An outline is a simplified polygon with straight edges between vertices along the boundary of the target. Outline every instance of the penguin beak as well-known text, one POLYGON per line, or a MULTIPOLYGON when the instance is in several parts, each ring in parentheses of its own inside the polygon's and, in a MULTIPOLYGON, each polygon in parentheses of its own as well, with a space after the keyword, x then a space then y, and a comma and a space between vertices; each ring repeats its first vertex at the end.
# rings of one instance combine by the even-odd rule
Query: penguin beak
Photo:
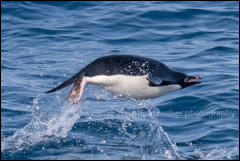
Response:
POLYGON ((200 80, 202 78, 200 77, 193 77, 193 76, 189 78, 188 81, 189 83, 194 84, 201 84, 201 82, 196 80, 200 80))

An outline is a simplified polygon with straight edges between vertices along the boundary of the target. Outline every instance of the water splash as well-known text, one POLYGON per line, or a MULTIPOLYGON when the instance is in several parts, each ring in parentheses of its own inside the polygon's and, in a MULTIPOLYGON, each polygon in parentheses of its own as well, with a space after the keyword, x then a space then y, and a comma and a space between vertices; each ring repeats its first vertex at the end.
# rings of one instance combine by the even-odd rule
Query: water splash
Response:
MULTIPOLYGON (((168 134, 164 130, 160 124, 160 123, 156 117, 160 111, 154 106, 152 106, 150 102, 146 101, 142 101, 138 102, 138 109, 145 109, 143 113, 141 111, 135 110, 131 111, 131 114, 124 112, 125 115, 128 116, 122 123, 121 131, 126 135, 132 139, 137 147, 139 147, 139 154, 141 155, 141 159, 145 160, 146 159, 154 159, 158 158, 165 159, 184 159, 180 154, 176 145, 170 138, 168 134), (130 126, 133 130, 135 128, 139 130, 138 133, 136 129, 136 131, 129 131, 127 130, 130 129, 130 126), (133 127, 132 123, 140 124, 139 126, 135 127, 133 127), (143 122, 145 124, 137 123, 139 122, 143 122)), ((129 107, 127 104, 125 106, 129 107)))
POLYGON ((14 133, 14 135, 10 136, 3 140, 2 139, 1 151, 7 150, 18 151, 24 150, 31 146, 32 146, 40 142, 47 141, 53 137, 57 137, 66 138, 67 136, 67 132, 72 129, 72 127, 79 117, 80 117, 81 113, 81 109, 79 104, 72 105, 66 102, 62 105, 58 112, 55 111, 55 112, 47 115, 40 107, 38 102, 39 98, 38 96, 35 100, 34 98, 33 107, 33 111, 32 120, 24 127, 14 133))
MULTIPOLYGON (((154 153, 159 154, 161 159, 183 159, 178 151, 176 144, 172 141, 167 133, 167 132, 164 131, 158 120, 155 116, 156 116, 156 113, 159 113, 159 110, 155 107, 150 105, 150 106, 147 107, 150 119, 151 119, 150 126, 152 130, 151 132, 154 132, 152 137, 150 143, 153 145, 154 149, 154 153), (153 114, 154 112, 155 114, 153 114), (162 155, 163 154, 165 155, 162 155)), ((155 158, 150 158, 153 159, 155 158)))
POLYGON ((233 158, 237 156, 238 156, 239 152, 239 146, 234 146, 230 148, 222 147, 218 147, 212 150, 206 151, 201 150, 197 148, 196 147, 194 151, 195 155, 200 159, 198 160, 224 160, 222 159, 233 160, 231 159, 236 160, 234 159, 238 160, 237 158, 233 158))

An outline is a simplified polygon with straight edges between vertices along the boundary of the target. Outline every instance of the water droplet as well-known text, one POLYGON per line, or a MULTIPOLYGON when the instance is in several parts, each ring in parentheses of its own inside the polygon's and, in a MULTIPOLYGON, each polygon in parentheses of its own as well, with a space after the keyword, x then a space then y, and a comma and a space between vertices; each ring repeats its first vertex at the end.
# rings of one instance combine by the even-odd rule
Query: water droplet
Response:
POLYGON ((101 144, 105 144, 106 142, 106 140, 103 140, 99 143, 101 144))

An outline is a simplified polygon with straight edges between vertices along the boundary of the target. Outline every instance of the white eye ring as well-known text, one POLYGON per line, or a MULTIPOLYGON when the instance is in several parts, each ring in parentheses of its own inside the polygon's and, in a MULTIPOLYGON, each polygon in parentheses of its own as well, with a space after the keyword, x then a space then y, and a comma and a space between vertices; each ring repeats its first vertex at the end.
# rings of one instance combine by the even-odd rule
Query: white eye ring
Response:
POLYGON ((188 78, 186 78, 185 77, 184 82, 188 82, 188 78))

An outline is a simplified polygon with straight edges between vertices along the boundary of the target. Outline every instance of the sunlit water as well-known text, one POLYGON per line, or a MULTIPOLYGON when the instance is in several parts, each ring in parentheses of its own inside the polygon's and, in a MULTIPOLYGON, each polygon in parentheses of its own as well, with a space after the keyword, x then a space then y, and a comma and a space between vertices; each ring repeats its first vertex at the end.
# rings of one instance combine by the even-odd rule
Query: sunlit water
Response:
POLYGON ((238 2, 44 2, 2 2, 2 13, 1 89, 1 159, 239 159, 239 146, 239 63, 239 13, 238 2), (81 102, 74 105, 68 103, 65 98, 71 87, 51 94, 42 93, 52 88, 66 80, 96 58, 111 54, 124 54, 139 55, 153 58, 166 64, 175 70, 202 77, 202 84, 194 86, 150 100, 127 100, 110 94, 95 86, 87 86, 81 102))

